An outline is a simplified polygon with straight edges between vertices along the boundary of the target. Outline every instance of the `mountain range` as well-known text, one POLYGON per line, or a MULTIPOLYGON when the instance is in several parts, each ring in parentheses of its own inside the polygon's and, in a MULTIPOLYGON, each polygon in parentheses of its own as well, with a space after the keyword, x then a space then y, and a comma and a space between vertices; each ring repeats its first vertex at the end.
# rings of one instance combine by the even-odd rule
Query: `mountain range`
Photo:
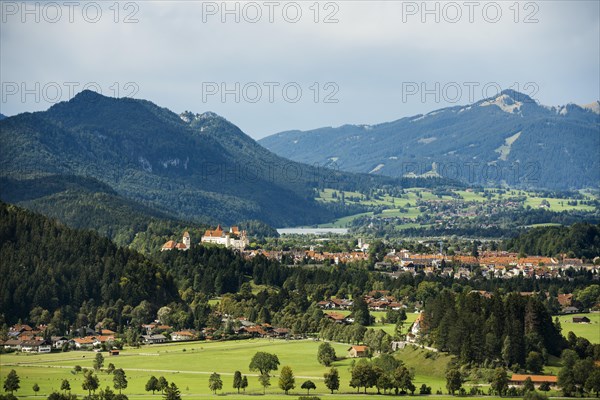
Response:
POLYGON ((0 196, 2 200, 20 205, 60 219, 78 228, 104 229, 110 238, 115 234, 108 231, 118 223, 135 224, 151 219, 191 221, 208 224, 231 224, 246 220, 260 220, 275 226, 289 226, 327 221, 354 211, 340 206, 322 204, 314 200, 316 189, 326 187, 353 190, 388 184, 401 185, 419 181, 349 173, 298 163, 279 157, 258 144, 229 121, 211 112, 197 114, 187 111, 179 115, 145 100, 106 97, 91 91, 83 91, 67 102, 58 103, 46 111, 20 114, 0 120, 0 196), (90 218, 101 222, 89 223, 90 218))
POLYGON ((525 94, 507 89, 498 95, 466 106, 455 106, 376 125, 346 125, 338 127, 328 127, 307 131, 286 131, 261 139, 259 143, 279 155, 299 162, 335 166, 345 171, 400 177, 413 176, 442 176, 463 181, 469 184, 504 184, 514 187, 556 189, 561 190, 600 186, 600 101, 583 106, 573 104, 557 107, 543 106, 525 94))

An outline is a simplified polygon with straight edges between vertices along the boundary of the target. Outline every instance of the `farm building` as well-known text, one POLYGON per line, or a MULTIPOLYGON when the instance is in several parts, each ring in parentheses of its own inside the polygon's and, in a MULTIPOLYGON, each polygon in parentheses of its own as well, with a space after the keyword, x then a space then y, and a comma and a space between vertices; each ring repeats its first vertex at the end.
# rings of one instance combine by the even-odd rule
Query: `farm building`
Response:
POLYGON ((517 374, 513 374, 510 380, 510 384, 515 385, 523 385, 529 377, 535 386, 540 385, 543 383, 547 383, 551 386, 556 386, 558 378, 557 376, 547 375, 537 375, 517 374))
POLYGON ((368 346, 360 346, 356 345, 358 346, 353 346, 348 349, 349 351, 348 356, 352 358, 358 358, 367 357, 368 353, 368 346))

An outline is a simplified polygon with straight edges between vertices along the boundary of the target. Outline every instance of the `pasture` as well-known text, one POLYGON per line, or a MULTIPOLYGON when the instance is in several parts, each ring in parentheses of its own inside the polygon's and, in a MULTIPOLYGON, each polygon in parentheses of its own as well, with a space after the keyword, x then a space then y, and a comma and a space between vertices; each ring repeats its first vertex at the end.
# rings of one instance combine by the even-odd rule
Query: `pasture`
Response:
MULTIPOLYGON (((139 348, 127 348, 118 356, 109 356, 105 352, 104 368, 110 363, 125 370, 129 384, 123 392, 133 399, 160 399, 160 393, 153 395, 145 391, 144 386, 150 376, 163 376, 170 382, 175 382, 186 399, 201 398, 213 396, 208 388, 208 377, 213 372, 219 372, 223 381, 223 390, 218 393, 239 398, 232 386, 234 372, 238 370, 248 377, 249 384, 246 395, 259 395, 266 399, 283 398, 282 392, 278 387, 278 378, 275 372, 265 396, 255 373, 247 369, 254 352, 261 351, 277 354, 281 363, 280 367, 290 365, 296 378, 296 388, 290 394, 297 395, 306 394, 299 386, 307 379, 313 380, 317 386, 316 394, 320 396, 331 396, 323 383, 323 374, 330 369, 319 364, 316 357, 320 341, 306 340, 294 341, 259 339, 243 341, 211 342, 192 342, 173 344, 150 345, 139 348)), ((95 353, 90 351, 73 351, 64 353, 40 354, 5 354, 0 357, 0 377, 3 381, 10 369, 15 369, 22 381, 17 396, 34 396, 32 387, 36 382, 41 389, 37 397, 46 396, 53 391, 59 391, 63 379, 69 380, 73 393, 82 396, 88 393, 81 388, 83 373, 73 373, 75 365, 91 370, 95 353)), ((445 382, 442 374, 450 357, 441 355, 435 359, 426 360, 423 350, 406 349, 396 353, 396 357, 405 361, 408 366, 415 369, 415 384, 418 388, 423 383, 431 385, 434 390, 443 389, 445 382)), ((339 359, 332 365, 339 369, 341 384, 339 394, 330 397, 341 398, 362 398, 349 384, 352 359, 345 358, 350 345, 332 342, 339 359)), ((100 380, 100 388, 112 387, 112 376, 101 370, 97 374, 100 380)), ((367 390, 370 395, 376 394, 376 388, 367 390)))
POLYGON ((586 338, 592 343, 600 343, 600 313, 589 313, 585 314, 579 314, 563 315, 558 317, 561 324, 563 336, 567 336, 569 331, 571 331, 577 336, 586 338), (573 317, 582 317, 584 316, 589 318, 591 322, 589 323, 573 323, 573 317))

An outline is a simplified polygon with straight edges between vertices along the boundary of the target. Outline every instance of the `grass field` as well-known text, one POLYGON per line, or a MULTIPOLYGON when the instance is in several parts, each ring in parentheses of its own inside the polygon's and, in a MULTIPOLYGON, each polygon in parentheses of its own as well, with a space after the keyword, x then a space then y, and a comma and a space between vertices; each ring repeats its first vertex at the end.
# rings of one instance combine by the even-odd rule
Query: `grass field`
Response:
MULTIPOLYGON (((119 356, 109 357, 105 352, 105 366, 111 363, 125 370, 129 384, 124 393, 131 398, 153 398, 144 391, 144 386, 150 375, 163 376, 170 382, 175 382, 186 398, 199 398, 212 396, 207 386, 209 373, 216 372, 221 374, 224 385, 223 393, 237 396, 232 388, 233 372, 239 370, 248 376, 249 384, 246 394, 263 395, 255 373, 248 371, 249 360, 257 350, 277 354, 282 365, 290 365, 295 373, 297 389, 292 392, 297 395, 304 393, 298 388, 305 379, 312 379, 317 385, 316 395, 327 395, 327 390, 322 381, 323 373, 329 369, 316 362, 317 349, 320 343, 311 340, 295 341, 257 339, 248 341, 208 342, 192 342, 176 344, 146 346, 139 349, 124 349, 119 356)), ((0 356, 0 377, 2 381, 11 369, 15 369, 21 380, 21 388, 18 393, 19 397, 35 395, 31 387, 37 382, 41 389, 37 397, 46 396, 54 390, 59 390, 62 379, 68 379, 74 394, 84 395, 85 391, 81 387, 83 374, 73 374, 72 369, 76 364, 91 370, 95 352, 68 352, 47 354, 7 354, 0 356)), ((445 386, 443 374, 450 357, 441 354, 435 359, 425 359, 426 351, 407 348, 395 354, 416 372, 415 383, 418 387, 425 382, 436 390, 445 386)), ((351 359, 343 358, 333 363, 340 373, 341 383, 340 392, 348 395, 336 395, 335 398, 360 398, 349 385, 351 359)), ((282 398, 282 392, 277 386, 277 377, 273 377, 265 398, 282 398)), ((100 387, 112 386, 112 376, 99 371, 100 387)), ((339 357, 345 357, 349 345, 332 343, 339 357)), ((371 395, 376 393, 375 388, 367 390, 371 395)), ((157 393, 154 398, 161 397, 157 393)))
POLYGON ((592 343, 600 343, 600 313, 589 313, 587 314, 579 314, 565 315, 558 317, 561 324, 563 335, 567 335, 570 330, 577 336, 587 338, 592 343), (573 323, 572 320, 575 316, 580 317, 585 316, 591 320, 590 324, 573 323))

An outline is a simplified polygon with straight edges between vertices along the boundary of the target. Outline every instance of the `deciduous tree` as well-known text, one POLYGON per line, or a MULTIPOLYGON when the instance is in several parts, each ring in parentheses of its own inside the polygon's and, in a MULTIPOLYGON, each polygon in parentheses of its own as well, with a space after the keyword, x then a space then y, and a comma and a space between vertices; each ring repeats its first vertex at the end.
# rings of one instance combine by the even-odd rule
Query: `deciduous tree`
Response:
POLYGON ((223 383, 220 374, 213 372, 210 376, 208 386, 209 384, 209 388, 215 395, 217 390, 221 390, 223 386, 223 383))
POLYGON ((279 386, 285 393, 287 396, 288 391, 295 388, 295 380, 292 369, 288 366, 284 366, 281 371, 279 379, 279 386))
POLYGON ((252 371, 259 371, 261 375, 265 375, 269 376, 270 372, 274 370, 277 370, 280 363, 277 355, 264 352, 257 352, 253 357, 249 365, 249 369, 252 371))
POLYGON ((339 373, 337 369, 335 368, 331 368, 330 371, 325 373, 324 375, 324 379, 325 385, 331 392, 333 395, 333 392, 339 389, 340 385, 339 373))
POLYGON ((7 375, 4 382, 3 386, 4 390, 8 392, 12 395, 14 391, 18 391, 20 387, 20 379, 14 369, 12 369, 7 375))
POLYGON ((317 358, 319 363, 329 367, 336 359, 336 355, 335 350, 331 344, 326 341, 319 346, 318 351, 317 358))
POLYGON ((310 392, 310 390, 312 390, 316 389, 316 386, 314 382, 310 380, 306 380, 308 381, 303 382, 301 386, 302 389, 306 389, 308 395, 310 392))

